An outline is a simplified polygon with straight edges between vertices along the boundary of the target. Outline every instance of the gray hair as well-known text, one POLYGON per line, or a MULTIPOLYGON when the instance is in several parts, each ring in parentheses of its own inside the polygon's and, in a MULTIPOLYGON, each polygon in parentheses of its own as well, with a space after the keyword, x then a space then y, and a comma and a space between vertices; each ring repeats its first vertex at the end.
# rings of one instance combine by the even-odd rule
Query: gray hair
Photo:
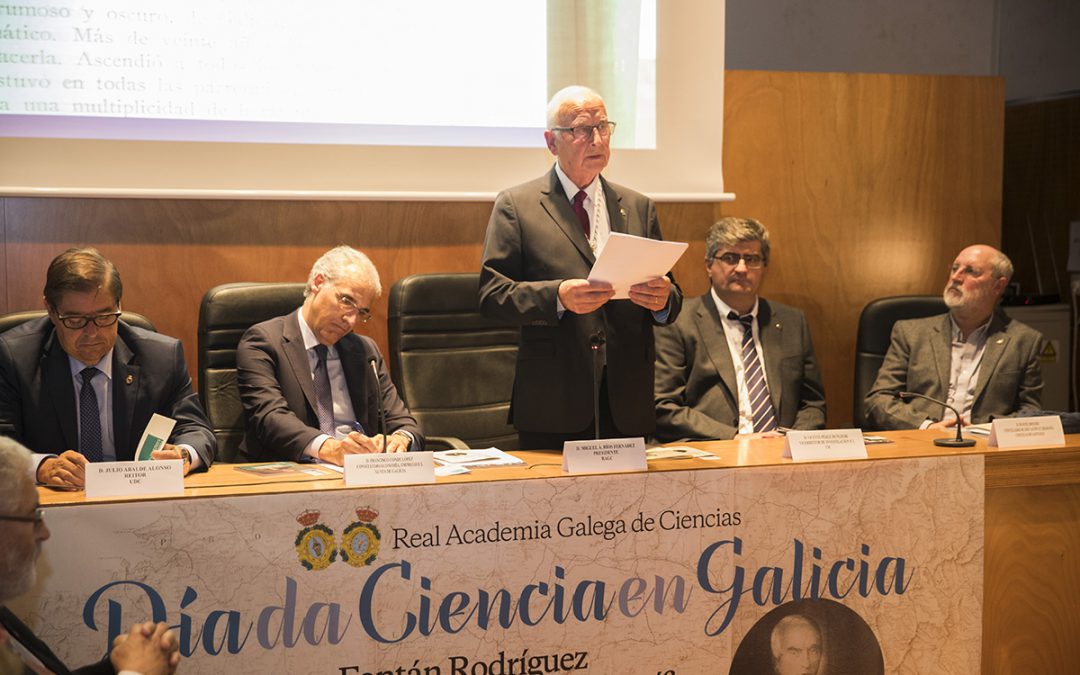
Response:
POLYGON ((760 241, 763 260, 767 266, 770 256, 770 236, 768 231, 759 221, 749 218, 723 217, 710 228, 706 240, 706 262, 711 261, 718 251, 723 247, 730 247, 737 244, 756 241, 760 241))
POLYGON ((1014 273, 1014 267, 1009 257, 999 250, 995 249, 996 254, 995 258, 991 261, 991 265, 993 273, 996 278, 1004 277, 1009 284, 1014 273))
POLYGON ((770 640, 770 646, 774 661, 778 660, 781 655, 782 648, 781 643, 782 635, 790 629, 800 625, 811 628, 820 638, 822 634, 817 622, 809 617, 799 614, 791 614, 780 619, 772 630, 770 640))
POLYGON ((604 99, 593 89, 580 85, 572 85, 564 88, 555 93, 550 100, 547 107, 546 118, 547 130, 560 126, 561 116, 565 108, 569 105, 587 101, 598 101, 604 105, 604 99))
POLYGON ((16 504, 22 495, 19 487, 21 482, 31 480, 32 459, 30 451, 14 439, 7 437, 0 437, 0 511, 9 512, 16 504))
POLYGON ((346 279, 358 279, 374 292, 374 297, 381 297, 382 289, 377 270, 369 258, 363 253, 348 246, 342 245, 325 252, 312 266, 304 293, 305 298, 309 296, 316 276, 321 275, 326 281, 334 282, 346 279))

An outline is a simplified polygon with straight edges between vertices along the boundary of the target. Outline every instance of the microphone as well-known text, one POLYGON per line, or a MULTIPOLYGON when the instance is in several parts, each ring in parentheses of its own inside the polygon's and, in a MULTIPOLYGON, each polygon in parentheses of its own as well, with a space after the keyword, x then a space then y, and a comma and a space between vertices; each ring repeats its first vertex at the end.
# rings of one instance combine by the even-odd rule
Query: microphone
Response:
POLYGON ((383 452, 386 452, 386 422, 378 370, 377 365, 377 359, 371 356, 368 361, 369 365, 374 376, 375 388, 375 394, 377 399, 378 431, 383 437, 383 452))
POLYGON ((971 447, 976 444, 974 439, 964 439, 961 432, 963 424, 960 412, 954 407, 943 401, 917 393, 904 391, 906 392, 896 392, 896 397, 903 402, 915 398, 920 398, 942 406, 954 412, 957 420, 956 429, 956 439, 942 438, 934 439, 934 444, 938 446, 947 447, 971 447))
POLYGON ((594 433, 596 441, 600 439, 599 398, 600 384, 600 378, 602 366, 600 359, 600 350, 606 343, 606 338, 603 330, 598 330, 589 337, 589 344, 593 357, 593 397, 594 419, 594 433))

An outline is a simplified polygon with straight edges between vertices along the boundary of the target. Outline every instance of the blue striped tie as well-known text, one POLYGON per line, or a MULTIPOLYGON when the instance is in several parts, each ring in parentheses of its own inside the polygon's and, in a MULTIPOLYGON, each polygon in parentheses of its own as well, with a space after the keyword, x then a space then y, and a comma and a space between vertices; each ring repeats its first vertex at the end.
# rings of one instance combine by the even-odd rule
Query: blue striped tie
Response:
POLYGON ((89 462, 103 462, 102 433, 99 408, 96 394, 92 384, 93 378, 102 371, 94 367, 89 367, 79 372, 83 380, 79 395, 80 417, 80 451, 89 462))
POLYGON ((743 325, 742 354, 743 372, 752 411, 753 427, 754 432, 763 432, 775 430, 776 426, 774 411, 762 366, 754 340, 752 327, 754 319, 752 314, 740 316, 733 311, 727 317, 732 320, 737 320, 743 325))

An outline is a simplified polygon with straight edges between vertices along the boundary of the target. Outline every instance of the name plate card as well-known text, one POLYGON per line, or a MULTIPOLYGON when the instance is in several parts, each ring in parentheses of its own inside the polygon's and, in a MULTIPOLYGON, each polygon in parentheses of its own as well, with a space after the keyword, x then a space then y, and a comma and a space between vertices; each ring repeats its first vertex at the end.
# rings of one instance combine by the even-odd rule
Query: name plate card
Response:
POLYGON ((1063 429, 1060 416, 1055 415, 1018 418, 1001 418, 993 420, 988 445, 993 447, 1008 448, 1033 445, 1048 446, 1056 445, 1061 446, 1065 444, 1063 429))
POLYGON ((841 429, 839 430, 824 430, 788 431, 785 439, 784 457, 792 458, 796 462, 808 461, 854 459, 864 459, 868 457, 861 430, 857 429, 841 429))
POLYGON ((162 460, 158 461, 94 462, 85 464, 85 493, 87 498, 118 497, 154 495, 183 494, 183 460, 162 460))
POLYGON ((435 473, 432 451, 385 454, 349 454, 344 456, 344 475, 345 485, 349 487, 365 487, 422 484, 435 483, 435 473))
POLYGON ((631 438, 571 441, 564 442, 562 471, 572 474, 605 473, 614 472, 647 471, 644 437, 631 438))

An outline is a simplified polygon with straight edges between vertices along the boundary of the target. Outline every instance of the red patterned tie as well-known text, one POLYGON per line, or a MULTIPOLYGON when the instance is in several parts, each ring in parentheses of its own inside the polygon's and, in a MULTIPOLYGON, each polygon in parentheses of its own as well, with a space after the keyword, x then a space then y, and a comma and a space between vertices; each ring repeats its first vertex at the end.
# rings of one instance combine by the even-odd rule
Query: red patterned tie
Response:
POLYGON ((587 196, 584 190, 580 190, 573 198, 573 209, 577 216, 587 240, 590 236, 590 222, 589 217, 584 208, 583 203, 587 196))

